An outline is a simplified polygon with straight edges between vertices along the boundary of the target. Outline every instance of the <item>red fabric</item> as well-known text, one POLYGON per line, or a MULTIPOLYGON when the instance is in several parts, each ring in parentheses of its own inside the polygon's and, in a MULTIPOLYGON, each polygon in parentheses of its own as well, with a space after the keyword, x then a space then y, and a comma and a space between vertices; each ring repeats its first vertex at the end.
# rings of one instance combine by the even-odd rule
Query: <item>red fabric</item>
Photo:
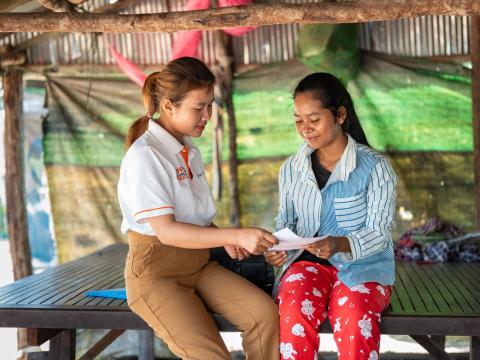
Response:
MULTIPOLYGON (((176 59, 183 56, 198 57, 198 49, 202 36, 202 31, 186 31, 180 33, 174 41, 172 52, 171 60, 176 59)), ((185 6, 185 11, 208 9, 210 6, 210 0, 189 0, 185 6)), ((247 5, 252 3, 252 0, 221 0, 217 3, 219 7, 237 6, 247 5)), ((225 32, 233 36, 241 36, 255 28, 253 27, 243 27, 239 28, 231 28, 223 29, 225 32)))
MULTIPOLYGON (((201 39, 202 35, 202 31, 186 31, 184 32, 180 32, 178 36, 175 38, 173 46, 171 60, 173 60, 185 56, 198 57, 198 49, 201 39)), ((210 6, 210 0, 189 0, 186 4, 184 10, 186 11, 208 9, 210 6)))
POLYGON ((381 313, 389 304, 391 290, 389 286, 382 286, 377 283, 369 282, 350 289, 338 280, 336 267, 330 266, 324 266, 313 262, 301 261, 290 266, 282 279, 277 300, 279 304, 280 318, 280 342, 281 360, 295 360, 314 359, 319 347, 319 341, 318 330, 322 322, 328 317, 333 330, 334 338, 337 345, 339 360, 378 360, 379 356, 380 331, 379 326, 381 313))
POLYGON ((186 31, 184 32, 180 32, 174 42, 172 52, 171 60, 173 60, 185 56, 194 57, 198 57, 198 49, 201 39, 202 35, 202 31, 186 31))
POLYGON ((118 53, 112 45, 109 48, 112 55, 115 59, 118 67, 135 83, 143 87, 144 82, 147 77, 138 66, 126 58, 122 56, 119 52, 118 53))

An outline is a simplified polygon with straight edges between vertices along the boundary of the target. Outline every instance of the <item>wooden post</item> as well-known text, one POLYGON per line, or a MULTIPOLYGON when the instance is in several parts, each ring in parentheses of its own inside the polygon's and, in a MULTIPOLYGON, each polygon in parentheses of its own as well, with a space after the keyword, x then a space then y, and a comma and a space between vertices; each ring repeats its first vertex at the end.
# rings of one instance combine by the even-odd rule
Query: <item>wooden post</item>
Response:
POLYGON ((67 329, 62 331, 50 340, 49 360, 75 360, 76 337, 76 333, 75 329, 67 329))
POLYGON ((21 122, 22 104, 22 71, 14 68, 10 68, 5 71, 3 78, 5 118, 5 137, 6 189, 7 221, 9 241, 14 273, 14 279, 17 280, 32 274, 31 256, 28 237, 28 229, 24 191, 23 161, 22 150, 21 122))
MULTIPOLYGON (((222 195, 223 184, 222 177, 222 161, 221 156, 222 152, 223 132, 223 94, 220 83, 215 86, 215 99, 212 111, 213 132, 212 151, 212 193, 215 200, 220 202, 222 195)), ((222 73, 215 65, 213 70, 217 79, 221 79, 222 73)))
MULTIPOLYGON (((5 116, 5 131, 4 138, 6 171, 5 176, 6 209, 9 244, 13 267, 14 279, 17 280, 32 274, 31 255, 28 237, 28 227, 24 191, 23 160, 21 128, 22 100, 22 82, 23 76, 22 71, 14 68, 7 68, 3 75, 4 102, 5 116)), ((17 337, 18 341, 18 348, 21 349, 27 346, 27 333, 26 329, 18 329, 17 337)))
POLYGON ((154 341, 154 334, 152 330, 139 330, 139 349, 138 360, 155 360, 154 341))
POLYGON ((470 47, 472 67, 472 104, 473 126, 473 141, 474 163, 474 175, 475 197, 475 207, 476 211, 475 216, 475 220, 476 230, 480 230, 480 16, 471 16, 470 43, 470 47))
POLYGON ((215 37, 217 66, 222 75, 219 81, 223 100, 227 109, 229 138, 229 187, 230 209, 230 222, 232 226, 241 226, 240 215, 240 202, 239 197, 238 174, 237 147, 236 136, 237 138, 236 123, 233 102, 233 92, 232 88, 233 82, 233 77, 234 61, 231 37, 220 30, 216 30, 215 37))

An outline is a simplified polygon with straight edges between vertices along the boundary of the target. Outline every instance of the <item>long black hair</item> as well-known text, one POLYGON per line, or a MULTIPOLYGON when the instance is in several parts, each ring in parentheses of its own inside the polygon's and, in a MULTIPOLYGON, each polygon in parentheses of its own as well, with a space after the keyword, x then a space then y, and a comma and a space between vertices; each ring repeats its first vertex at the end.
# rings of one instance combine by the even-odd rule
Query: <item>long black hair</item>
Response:
POLYGON ((327 109, 330 109, 336 118, 338 110, 342 105, 346 110, 346 118, 341 126, 343 131, 348 134, 359 143, 369 146, 365 133, 361 125, 357 115, 350 95, 345 87, 339 79, 330 73, 312 73, 301 80, 296 87, 293 94, 294 99, 299 93, 307 93, 311 94, 313 98, 321 102, 322 106, 327 109))

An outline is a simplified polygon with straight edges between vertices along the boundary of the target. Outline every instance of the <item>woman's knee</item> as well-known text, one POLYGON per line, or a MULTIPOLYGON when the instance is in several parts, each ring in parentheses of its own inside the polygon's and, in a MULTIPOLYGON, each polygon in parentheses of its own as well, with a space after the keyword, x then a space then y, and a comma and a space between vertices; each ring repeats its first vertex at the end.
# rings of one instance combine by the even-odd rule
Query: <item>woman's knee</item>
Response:
POLYGON ((253 316, 254 316, 257 322, 265 323, 271 325, 275 324, 275 326, 278 326, 279 318, 279 312, 277 304, 271 298, 267 296, 262 296, 255 301, 254 312, 253 316))

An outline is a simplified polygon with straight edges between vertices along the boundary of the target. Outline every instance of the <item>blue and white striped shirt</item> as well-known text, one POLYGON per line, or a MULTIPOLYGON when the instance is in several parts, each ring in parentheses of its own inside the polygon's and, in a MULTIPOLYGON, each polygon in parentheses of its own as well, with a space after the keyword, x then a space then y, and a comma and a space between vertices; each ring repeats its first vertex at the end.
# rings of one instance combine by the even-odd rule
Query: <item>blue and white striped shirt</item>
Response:
MULTIPOLYGON (((377 282, 383 285, 393 285, 395 276, 393 247, 391 228, 394 216, 397 178, 391 166, 386 158, 368 147, 358 143, 349 136, 347 146, 324 188, 319 190, 311 165, 311 155, 314 150, 305 143, 297 152, 286 160, 281 168, 279 178, 279 212, 276 218, 276 231, 287 227, 301 237, 312 237, 316 234, 348 237, 352 253, 336 253, 328 259, 338 270, 338 277, 346 286, 351 287, 367 282, 377 282)), ((304 250, 288 251, 287 260, 277 277, 275 292, 281 277, 286 270, 304 250)))

